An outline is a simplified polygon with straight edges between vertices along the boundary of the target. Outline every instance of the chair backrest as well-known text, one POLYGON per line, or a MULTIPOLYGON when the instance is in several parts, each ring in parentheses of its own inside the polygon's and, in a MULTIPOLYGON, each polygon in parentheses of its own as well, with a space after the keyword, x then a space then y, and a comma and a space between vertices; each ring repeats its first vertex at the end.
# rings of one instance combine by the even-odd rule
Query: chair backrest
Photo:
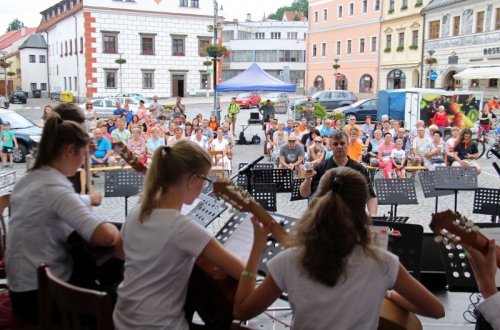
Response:
POLYGON ((210 150, 209 153, 212 160, 212 165, 217 165, 217 156, 221 156, 222 157, 224 153, 223 151, 210 150))
POLYGON ((6 244, 6 222, 4 217, 4 213, 6 208, 8 209, 8 216, 10 216, 10 193, 6 193, 8 194, 1 195, 0 198, 0 245, 1 243, 0 252, 0 260, 4 259, 6 244))
POLYGON ((45 330, 54 329, 53 310, 54 302, 57 307, 65 330, 79 330, 86 327, 82 323, 82 316, 94 318, 96 322, 95 330, 104 330, 113 329, 112 318, 113 307, 112 306, 111 297, 106 293, 98 291, 85 289, 66 283, 53 274, 50 267, 43 264, 38 267, 39 305, 40 330, 45 330))

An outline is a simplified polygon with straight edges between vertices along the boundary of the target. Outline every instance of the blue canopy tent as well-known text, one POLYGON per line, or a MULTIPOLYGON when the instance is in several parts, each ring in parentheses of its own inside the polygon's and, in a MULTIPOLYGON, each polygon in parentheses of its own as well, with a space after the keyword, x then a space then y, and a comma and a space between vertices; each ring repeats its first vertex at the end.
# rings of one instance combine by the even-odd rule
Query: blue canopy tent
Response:
POLYGON ((217 85, 216 88, 217 92, 244 91, 258 91, 281 92, 295 92, 297 87, 293 84, 288 84, 274 77, 267 73, 254 62, 248 69, 236 76, 224 82, 217 85))

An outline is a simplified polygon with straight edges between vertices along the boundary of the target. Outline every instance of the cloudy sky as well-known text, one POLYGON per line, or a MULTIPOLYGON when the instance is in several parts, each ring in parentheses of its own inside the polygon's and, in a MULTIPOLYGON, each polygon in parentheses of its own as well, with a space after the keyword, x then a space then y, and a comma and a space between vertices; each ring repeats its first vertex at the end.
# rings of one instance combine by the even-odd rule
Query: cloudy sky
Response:
MULTIPOLYGON (((35 27, 39 24, 41 17, 39 13, 43 10, 57 3, 59 0, 0 0, 2 7, 0 14, 0 35, 5 32, 10 22, 16 18, 23 22, 27 27, 35 27)), ((290 5, 293 0, 254 0, 250 1, 234 0, 218 0, 218 3, 224 7, 222 14, 228 19, 232 19, 236 18, 243 20, 247 13, 251 13, 254 20, 261 19, 265 13, 267 15, 273 12, 281 6, 290 5)), ((163 0, 166 1, 179 1, 177 0, 163 0)))

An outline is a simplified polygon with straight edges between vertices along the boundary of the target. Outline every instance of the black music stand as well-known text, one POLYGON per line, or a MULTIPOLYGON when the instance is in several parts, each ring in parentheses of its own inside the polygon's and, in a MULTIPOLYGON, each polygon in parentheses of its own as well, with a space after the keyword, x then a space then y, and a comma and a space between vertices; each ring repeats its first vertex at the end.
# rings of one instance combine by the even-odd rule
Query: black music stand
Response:
POLYGON ((435 197, 435 212, 438 213, 438 200, 440 196, 452 195, 454 192, 451 190, 436 190, 435 187, 436 180, 435 177, 435 171, 421 171, 418 173, 423 192, 425 198, 435 197))
POLYGON ((222 202, 215 198, 202 193, 199 197, 200 203, 192 210, 187 215, 192 218, 198 222, 201 226, 207 227, 228 208, 224 202, 222 202))
POLYGON ((137 195, 142 189, 144 177, 144 174, 131 170, 114 170, 110 171, 105 171, 105 190, 104 197, 125 197, 125 217, 128 213, 128 199, 129 197, 137 195))
MULTIPOLYGON (((443 264, 448 284, 448 290, 452 292, 478 292, 478 290, 474 274, 466 256, 465 251, 462 246, 458 245, 454 250, 441 244, 439 244, 439 251, 443 264)), ((475 224, 481 228, 498 228, 500 224, 486 223, 477 223, 475 224)))
POLYGON ((276 184, 272 183, 254 183, 253 186, 252 195, 256 201, 260 203, 263 208, 270 212, 276 212, 277 210, 276 186, 276 184))
POLYGON ((473 213, 491 215, 493 223, 498 222, 497 219, 498 216, 500 221, 500 189, 480 188, 475 190, 473 209, 473 213))
POLYGON ((378 179, 374 180, 374 184, 379 205, 391 205, 390 218, 397 218, 397 206, 400 205, 418 204, 414 182, 414 180, 410 178, 394 179, 387 179, 378 179))
POLYGON ((304 199, 308 199, 308 197, 302 197, 300 194, 300 185, 304 182, 305 178, 298 178, 296 179, 292 179, 292 189, 290 201, 295 201, 304 199))
POLYGON ((398 256, 400 261, 417 280, 420 278, 422 254, 423 238, 423 226, 414 224, 397 223, 390 221, 373 221, 373 226, 381 226, 390 227, 390 229, 399 231, 401 235, 400 237, 392 235, 389 235, 388 250, 398 256))
POLYGON ((409 219, 409 217, 391 217, 393 216, 388 217, 384 215, 380 217, 371 217, 372 221, 384 221, 392 223, 402 223, 402 224, 406 223, 409 219))
MULTIPOLYGON (((238 174, 236 184, 237 182, 237 186, 247 189, 247 175, 240 173, 242 174, 238 174)), ((274 168, 274 164, 272 163, 258 163, 254 165, 253 169, 272 169, 274 168)), ((238 171, 239 170, 248 164, 249 163, 239 163, 238 167, 238 171)))
POLYGON ((456 167, 454 166, 450 167, 440 166, 435 168, 435 190, 453 190, 455 196, 454 205, 454 211, 457 212, 458 192, 460 190, 473 190, 477 189, 477 172, 476 168, 472 167, 456 167))
POLYGON ((292 171, 289 169, 260 169, 253 171, 253 177, 254 183, 276 183, 276 192, 292 192, 292 171))

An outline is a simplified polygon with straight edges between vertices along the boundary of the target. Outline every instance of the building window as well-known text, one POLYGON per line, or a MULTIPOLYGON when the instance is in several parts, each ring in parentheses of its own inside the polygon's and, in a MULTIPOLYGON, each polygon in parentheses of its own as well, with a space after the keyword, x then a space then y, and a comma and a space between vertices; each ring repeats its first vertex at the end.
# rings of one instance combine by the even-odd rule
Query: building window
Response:
POLYGON ((453 19, 453 36, 458 36, 460 33, 460 25, 461 17, 459 16, 455 16, 453 19))
POLYGON ((406 77, 404 72, 398 69, 397 69, 390 71, 387 77, 387 89, 398 89, 405 88, 406 86, 406 77))
POLYGON ((312 47, 312 56, 315 57, 317 56, 317 48, 316 44, 313 44, 312 47))
POLYGON ((376 52, 377 48, 377 37, 371 37, 371 52, 376 52))
POLYGON ((338 18, 342 18, 343 14, 343 8, 342 6, 338 6, 337 16, 338 18))
POLYGON ((64 43, 65 54, 63 55, 67 56, 68 54, 68 45, 66 40, 64 43))
POLYGON ((360 38, 359 47, 359 53, 364 53, 365 51, 365 38, 360 38))
POLYGON ((84 46, 83 48, 84 41, 83 37, 80 37, 80 53, 83 53, 83 50, 84 46))
POLYGON ((326 43, 322 43, 321 52, 321 56, 326 56, 326 45, 327 47, 326 43))
POLYGON ((64 90, 67 90, 67 82, 66 77, 63 78, 64 84, 64 90))
POLYGON ((173 37, 172 42, 172 55, 175 56, 185 56, 185 38, 175 37, 173 37))
POLYGON ((414 46, 418 46, 419 35, 419 31, 417 30, 413 30, 412 33, 412 45, 414 46))
POLYGON ((302 52, 299 50, 280 50, 279 57, 279 62, 303 62, 302 58, 301 57, 302 52))
POLYGON ((117 84, 116 82, 117 80, 117 70, 104 70, 105 76, 105 88, 113 89, 116 88, 117 84))
POLYGON ((271 39, 281 39, 281 32, 271 32, 271 39))
POLYGON ((400 9, 404 10, 408 8, 408 0, 402 0, 402 8, 400 9))
POLYGON ((488 87, 493 88, 499 87, 498 86, 498 79, 489 79, 488 83, 488 87))
POLYGON ((203 89, 207 89, 209 88, 208 83, 208 74, 206 73, 200 73, 200 88, 203 89))
POLYGON ((78 90, 78 84, 77 77, 74 77, 74 87, 77 92, 78 90))
POLYGON ((368 6, 368 0, 363 0, 362 5, 362 12, 365 13, 367 12, 368 6))
POLYGON ((349 3, 349 16, 353 16, 354 14, 354 3, 349 3))
POLYGON ((70 90, 72 90, 72 82, 71 77, 68 77, 69 89, 70 90))
POLYGON ((60 55, 62 58, 63 54, 63 44, 61 41, 60 48, 60 55))
POLYGON ((328 11, 329 10, 325 9, 323 11, 323 21, 327 21, 328 19, 328 11))
POLYGON ((47 83, 41 83, 41 88, 39 88, 43 91, 47 91, 47 83))
POLYGON ((199 8, 199 0, 191 0, 191 7, 198 8, 199 8))
POLYGON ((386 49, 389 49, 389 51, 392 47, 392 36, 391 34, 387 34, 386 37, 386 49))
POLYGON ((439 38, 440 28, 440 21, 438 20, 436 21, 431 21, 429 24, 429 39, 435 39, 439 38))
POLYGON ((395 6, 395 0, 390 0, 389 3, 389 10, 390 14, 392 12, 394 12, 395 6))
POLYGON ((118 51, 118 43, 117 45, 118 37, 118 33, 112 33, 104 32, 102 33, 103 41, 103 53, 111 53, 116 54, 118 51))
POLYGON ((69 55, 72 55, 73 53, 73 47, 72 40, 70 40, 69 43, 69 55))
POLYGON ((31 91, 35 91, 37 88, 37 83, 31 83, 30 85, 31 91))
POLYGON ((152 70, 142 70, 142 88, 145 89, 153 89, 154 87, 154 71, 152 70))
POLYGON ((380 0, 375 0, 375 4, 374 9, 375 11, 379 11, 380 9, 380 0))
POLYGON ((255 33, 255 39, 265 39, 265 33, 263 32, 259 32, 255 33))
POLYGON ((75 55, 76 55, 78 51, 77 48, 77 38, 74 39, 74 43, 75 55))
POLYGON ((36 55, 29 55, 29 63, 36 63, 36 55))
POLYGON ((319 19, 319 15, 317 11, 315 11, 314 14, 314 22, 317 23, 319 19))
POLYGON ((198 41, 198 52, 199 56, 203 56, 201 57, 207 56, 206 48, 211 44, 211 39, 205 38, 199 38, 198 41))
POLYGON ((141 46, 141 54, 144 55, 154 55, 155 53, 155 37, 154 35, 146 34, 140 34, 141 46))
POLYGON ((352 40, 347 40, 347 54, 351 54, 352 52, 352 40))
POLYGON ((476 33, 480 33, 484 32, 484 11, 480 11, 482 12, 477 12, 476 17, 476 33))
POLYGON ((479 87, 479 80, 477 79, 474 79, 470 80, 470 87, 474 87, 475 88, 479 87))
POLYGON ((337 41, 336 44, 336 55, 340 55, 341 53, 341 41, 337 41))
POLYGON ((188 0, 180 0, 180 2, 179 6, 182 7, 188 7, 188 0))
POLYGON ((296 32, 287 32, 287 39, 298 39, 298 33, 296 32))
POLYGON ((402 47, 403 48, 404 48, 404 44, 405 34, 404 32, 400 32, 398 35, 398 48, 402 47))
POLYGON ((39 63, 46 63, 46 56, 44 55, 39 55, 39 63))
POLYGON ((500 8, 496 8, 496 15, 495 26, 495 30, 500 30, 500 8))

